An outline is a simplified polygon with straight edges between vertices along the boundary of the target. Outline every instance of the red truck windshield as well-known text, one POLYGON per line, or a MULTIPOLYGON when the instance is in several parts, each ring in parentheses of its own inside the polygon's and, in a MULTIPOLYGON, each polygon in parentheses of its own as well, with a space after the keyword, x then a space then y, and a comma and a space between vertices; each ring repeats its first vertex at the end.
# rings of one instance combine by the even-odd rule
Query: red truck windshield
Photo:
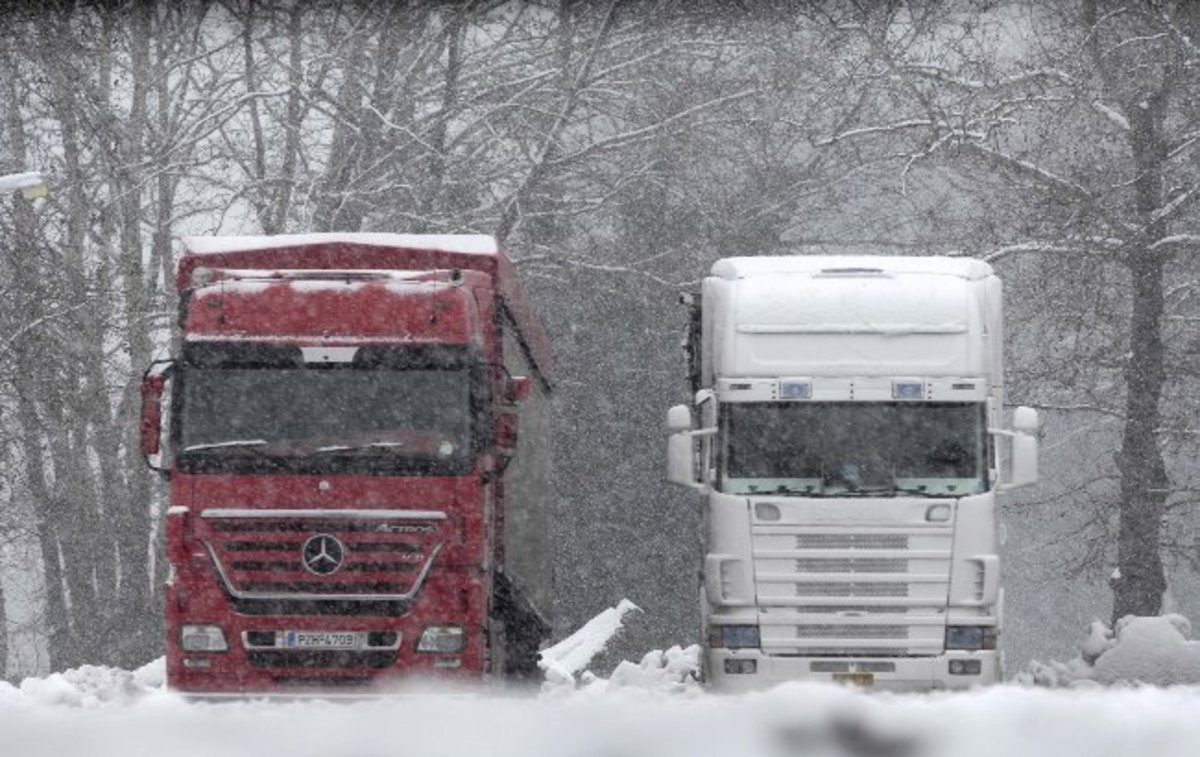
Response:
POLYGON ((299 360, 299 351, 228 347, 215 350, 208 345, 186 354, 181 366, 175 406, 178 467, 187 471, 459 475, 470 471, 484 419, 482 369, 463 353, 392 348, 344 363, 309 365, 299 360))

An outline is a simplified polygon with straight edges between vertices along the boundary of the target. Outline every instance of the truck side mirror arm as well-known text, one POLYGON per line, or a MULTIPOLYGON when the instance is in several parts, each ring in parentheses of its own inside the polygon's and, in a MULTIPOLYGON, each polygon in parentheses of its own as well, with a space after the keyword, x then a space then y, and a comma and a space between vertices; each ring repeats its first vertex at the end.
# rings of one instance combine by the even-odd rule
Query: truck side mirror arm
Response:
POLYGON ((525 375, 516 376, 511 375, 507 367, 501 364, 490 364, 494 390, 496 394, 495 401, 503 405, 515 405, 525 402, 531 396, 533 385, 533 377, 525 375))
POLYGON ((506 379, 504 387, 504 398, 505 404, 514 405, 522 403, 528 399, 531 393, 533 380, 530 376, 511 376, 506 379))

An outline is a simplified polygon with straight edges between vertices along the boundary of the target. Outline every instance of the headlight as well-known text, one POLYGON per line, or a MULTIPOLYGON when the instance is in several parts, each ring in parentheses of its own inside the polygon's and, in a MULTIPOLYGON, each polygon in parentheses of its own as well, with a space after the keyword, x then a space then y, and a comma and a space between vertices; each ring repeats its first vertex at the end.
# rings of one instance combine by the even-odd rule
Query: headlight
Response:
POLYGON ((997 635, 995 627, 949 626, 946 631, 946 650, 992 650, 996 648, 997 635))
POLYGON ((760 648, 760 631, 759 626, 749 625, 717 625, 710 627, 709 635, 710 647, 735 649, 740 648, 760 648))
POLYGON ((221 652, 229 650, 222 628, 214 625, 182 625, 180 633, 180 641, 183 649, 190 652, 221 652))
POLYGON ((461 652, 465 646, 466 638, 462 626, 431 626, 425 628, 417 644, 417 652, 450 654, 461 652))

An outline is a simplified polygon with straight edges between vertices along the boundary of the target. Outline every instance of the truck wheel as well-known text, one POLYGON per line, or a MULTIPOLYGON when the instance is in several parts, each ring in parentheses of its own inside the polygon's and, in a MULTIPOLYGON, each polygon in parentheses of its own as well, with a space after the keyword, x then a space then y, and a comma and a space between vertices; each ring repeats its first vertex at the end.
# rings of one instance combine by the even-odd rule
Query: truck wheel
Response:
POLYGON ((540 624, 526 621, 505 625, 506 655, 504 671, 507 678, 527 681, 538 677, 540 673, 538 666, 539 652, 543 638, 540 632, 540 624))

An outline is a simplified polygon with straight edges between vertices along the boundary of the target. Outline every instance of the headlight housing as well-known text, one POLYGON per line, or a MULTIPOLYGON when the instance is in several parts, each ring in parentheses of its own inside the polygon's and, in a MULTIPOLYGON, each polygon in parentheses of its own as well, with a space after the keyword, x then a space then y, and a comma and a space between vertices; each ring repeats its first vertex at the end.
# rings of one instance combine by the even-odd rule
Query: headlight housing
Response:
POLYGON ((946 641, 945 645, 947 650, 995 650, 997 645, 997 632, 994 626, 948 626, 946 630, 946 641))
POLYGON ((426 653, 453 654, 460 652, 465 648, 466 638, 464 630, 461 626, 453 625, 445 626, 430 626, 425 628, 418 641, 416 651, 426 653))
POLYGON ((215 625, 198 625, 188 624, 182 626, 180 632, 180 643, 183 650, 190 652, 223 652, 228 650, 228 645, 222 629, 215 625))
POLYGON ((760 648, 760 628, 756 625, 714 625, 709 628, 709 642, 711 647, 735 649, 744 648, 760 648))

